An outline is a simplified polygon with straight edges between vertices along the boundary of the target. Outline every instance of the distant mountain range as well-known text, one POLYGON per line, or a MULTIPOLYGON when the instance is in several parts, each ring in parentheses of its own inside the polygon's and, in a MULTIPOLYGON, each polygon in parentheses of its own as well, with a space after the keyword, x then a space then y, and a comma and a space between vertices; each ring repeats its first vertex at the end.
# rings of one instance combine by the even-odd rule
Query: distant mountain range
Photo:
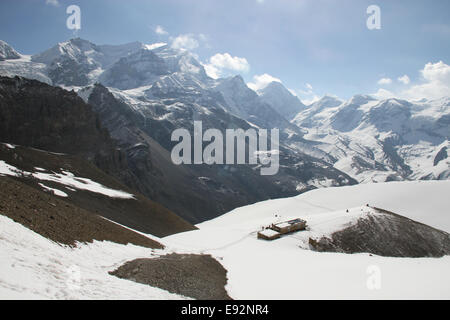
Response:
MULTIPOLYGON (((450 132, 450 98, 433 101, 410 102, 396 99, 377 100, 370 96, 358 95, 347 101, 327 96, 309 106, 305 105, 280 83, 274 82, 257 92, 250 89, 241 76, 218 79, 209 78, 202 65, 189 51, 172 49, 169 45, 147 45, 137 42, 121 45, 98 45, 79 38, 61 43, 39 54, 31 56, 21 55, 4 42, 0 42, 0 75, 25 77, 76 92, 98 117, 99 123, 114 140, 126 160, 126 175, 115 174, 122 183, 156 201, 193 224, 219 215, 239 206, 270 198, 291 196, 314 188, 355 184, 361 182, 419 179, 448 179, 450 175, 450 164, 447 151, 450 132), (204 129, 251 128, 280 128, 280 172, 274 176, 260 176, 255 166, 205 165, 173 165, 170 159, 170 151, 174 144, 169 137, 175 128, 186 128, 192 131, 194 120, 202 120, 204 129)), ((4 142, 18 143, 4 135, 0 139, 4 142)), ((34 146, 32 139, 26 145, 34 146)), ((31 101, 30 108, 36 108, 31 101)))
POLYGON ((320 142, 317 147, 326 152, 334 158, 334 167, 345 172, 361 182, 379 182, 397 180, 444 180, 450 178, 450 162, 447 152, 449 147, 450 127, 450 97, 432 101, 425 100, 412 102, 398 99, 377 100, 367 95, 356 95, 348 101, 341 101, 332 97, 325 97, 313 104, 307 109, 297 114, 292 122, 307 130, 306 138, 320 142))

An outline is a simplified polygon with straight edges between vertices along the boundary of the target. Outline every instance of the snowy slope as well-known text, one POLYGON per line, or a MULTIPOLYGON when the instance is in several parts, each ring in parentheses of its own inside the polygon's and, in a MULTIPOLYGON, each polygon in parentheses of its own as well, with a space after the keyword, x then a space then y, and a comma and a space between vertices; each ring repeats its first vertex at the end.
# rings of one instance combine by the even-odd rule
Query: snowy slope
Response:
POLYGON ((52 80, 48 76, 46 70, 47 66, 42 63, 33 62, 30 55, 21 55, 20 59, 16 59, 1 61, 0 59, 0 75, 11 77, 18 76, 27 77, 25 78, 34 79, 48 84, 52 84, 52 80))
POLYGON ((225 215, 199 225, 200 228, 234 224, 241 224, 246 221, 254 222, 254 219, 273 218, 274 214, 281 215, 284 221, 290 217, 325 213, 367 205, 388 210, 450 233, 450 199, 446 196, 450 191, 450 181, 415 181, 413 182, 395 182, 349 186, 313 190, 293 198, 271 200, 236 209, 225 215))
POLYGON ((130 281, 120 279, 108 274, 127 261, 140 257, 149 257, 156 254, 150 249, 132 245, 121 245, 110 242, 102 242, 96 241, 91 244, 82 244, 75 248, 62 246, 43 237, 0 214, 0 299, 184 299, 184 298, 166 291, 130 281))
POLYGON ((199 230, 177 234, 161 239, 150 237, 166 245, 166 249, 157 251, 132 245, 124 245, 96 241, 91 244, 81 244, 76 248, 61 246, 44 238, 0 214, 0 299, 55 299, 182 299, 183 297, 155 288, 110 276, 107 272, 114 270, 125 262, 138 258, 156 256, 173 252, 182 253, 205 253, 215 256, 227 270, 228 282, 226 288, 230 296, 237 299, 450 299, 450 275, 447 271, 450 265, 450 256, 439 258, 389 258, 366 254, 348 254, 313 252, 305 245, 308 237, 328 235, 356 222, 361 216, 378 214, 364 205, 367 201, 372 205, 382 207, 449 231, 450 227, 449 210, 450 200, 446 196, 450 190, 450 181, 428 181, 424 182, 397 182, 315 190, 296 197, 262 202, 234 210, 218 218, 198 225, 199 230), (290 218, 301 217, 308 221, 308 231, 296 233, 271 242, 256 239, 256 232, 261 226, 290 218), (373 288, 374 273, 378 277, 373 288))
POLYGON ((327 235, 353 223, 363 215, 372 214, 365 204, 381 207, 450 232, 450 200, 445 196, 450 190, 450 182, 396 182, 314 190, 293 198, 266 201, 240 208, 213 220, 198 225, 200 230, 173 235, 162 240, 173 249, 210 253, 219 258, 228 271, 229 282, 227 288, 230 295, 237 299, 312 299, 316 298, 335 299, 410 299, 450 299, 450 275, 446 271, 450 266, 450 256, 437 259, 422 258, 418 259, 380 257, 367 254, 353 254, 321 253, 305 250, 305 241, 309 235, 327 235), (269 242, 256 239, 256 232, 263 226, 275 222, 299 217, 305 218, 308 222, 310 230, 269 242), (374 268, 380 272, 380 289, 371 290, 367 283, 374 268))

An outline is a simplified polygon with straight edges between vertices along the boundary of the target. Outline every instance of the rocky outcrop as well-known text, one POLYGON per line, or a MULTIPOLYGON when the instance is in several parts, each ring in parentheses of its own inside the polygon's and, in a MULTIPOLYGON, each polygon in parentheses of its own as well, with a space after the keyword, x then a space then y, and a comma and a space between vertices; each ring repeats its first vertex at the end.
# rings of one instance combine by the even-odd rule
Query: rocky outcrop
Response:
POLYGON ((319 239, 309 238, 310 248, 315 251, 324 252, 361 253, 370 253, 382 256, 395 257, 441 257, 445 255, 450 255, 450 234, 388 211, 378 208, 374 208, 377 213, 359 219, 356 224, 334 233, 329 237, 323 237, 319 239))
POLYGON ((170 292, 201 300, 231 300, 224 287, 227 283, 227 272, 219 262, 209 255, 179 254, 168 255, 150 259, 137 259, 126 263, 109 274, 122 278, 160 288, 170 292))

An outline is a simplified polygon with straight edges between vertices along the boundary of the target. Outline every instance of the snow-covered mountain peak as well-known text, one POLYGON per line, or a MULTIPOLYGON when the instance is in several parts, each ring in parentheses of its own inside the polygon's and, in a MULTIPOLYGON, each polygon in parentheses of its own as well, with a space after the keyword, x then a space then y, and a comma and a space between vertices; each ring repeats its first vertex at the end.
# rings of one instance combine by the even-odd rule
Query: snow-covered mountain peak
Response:
POLYGON ((86 40, 80 38, 76 38, 64 42, 60 42, 51 48, 41 53, 32 56, 32 61, 47 64, 52 64, 55 60, 63 58, 68 58, 79 62, 89 54, 90 56, 94 53, 101 54, 99 50, 96 45, 86 40))
POLYGON ((387 107, 407 107, 411 106, 411 103, 405 100, 403 100, 395 98, 390 98, 381 102, 378 106, 387 107))
POLYGON ((319 101, 308 109, 298 114, 293 122, 300 126, 308 129, 307 138, 324 143, 318 147, 338 160, 334 166, 362 182, 375 181, 386 181, 406 179, 447 179, 450 173, 446 148, 442 145, 450 135, 450 99, 446 98, 431 101, 415 102, 394 98, 379 101, 368 96, 358 95, 334 108, 323 108, 323 101, 319 101), (433 160, 437 157, 439 165, 435 166, 433 160))
POLYGON ((367 103, 371 101, 375 101, 376 99, 369 95, 365 95, 359 94, 358 95, 354 95, 350 100, 349 103, 351 104, 355 104, 362 105, 367 103))
POLYGON ((0 40, 0 61, 11 59, 17 59, 21 58, 21 55, 13 48, 7 43, 4 41, 0 40))
MULTIPOLYGON (((145 45, 136 51, 121 58, 116 62, 101 75, 100 80, 105 85, 123 90, 127 90, 159 83, 159 87, 165 87, 173 85, 178 86, 192 87, 193 82, 195 87, 201 87, 210 80, 202 66, 190 52, 173 49, 164 43, 157 46, 151 46, 145 45), (162 78, 168 76, 172 78, 168 81, 162 78)), ((169 87, 168 91, 171 91, 169 87)))
POLYGON ((336 97, 328 95, 325 95, 319 100, 306 107, 306 109, 301 111, 296 115, 294 117, 292 121, 294 123, 301 127, 307 127, 309 128, 316 127, 325 122, 329 123, 331 116, 329 109, 335 109, 343 103, 343 101, 336 97))
POLYGON ((194 74, 196 74, 203 79, 209 78, 206 74, 205 70, 201 63, 197 60, 195 55, 190 52, 186 50, 176 49, 166 44, 164 45, 160 45, 151 50, 156 54, 156 55, 164 60, 168 68, 171 73, 178 72, 184 72, 194 74))
POLYGON ((319 100, 315 102, 310 105, 311 108, 331 108, 336 107, 343 103, 344 102, 340 99, 334 96, 329 95, 325 95, 319 100))
POLYGON ((284 87, 282 83, 275 81, 273 81, 263 88, 257 91, 258 95, 262 96, 269 95, 283 95, 291 97, 296 97, 284 87))
MULTIPOLYGON (((186 50, 176 49, 165 43, 146 44, 137 42, 120 45, 97 45, 87 40, 76 38, 58 44, 46 51, 31 57, 19 55, 20 59, 1 61, 0 74, 10 76, 19 75, 66 88, 91 86, 98 81, 113 91, 123 93, 126 103, 133 105, 143 105, 149 114, 158 121, 173 118, 174 123, 179 124, 177 117, 185 117, 185 114, 167 112, 166 103, 184 105, 184 110, 195 110, 195 114, 207 114, 216 120, 209 110, 225 110, 230 114, 262 128, 280 128, 282 138, 289 147, 330 162, 330 164, 361 181, 367 181, 375 175, 384 177, 375 179, 383 182, 387 178, 405 179, 412 176, 411 167, 415 177, 428 176, 429 170, 415 164, 416 159, 424 160, 427 155, 436 154, 443 148, 437 148, 449 136, 450 112, 450 97, 437 100, 409 101, 398 99, 378 100, 371 96, 360 94, 344 101, 332 95, 326 95, 307 107, 280 82, 273 82, 257 92, 248 87, 241 75, 226 78, 216 79, 209 78, 196 55, 186 50), (164 102, 154 114, 153 105, 164 102), (302 140, 303 135, 314 142, 302 140)), ((444 169, 432 174, 436 177, 443 177, 449 170, 444 169)), ((91 90, 80 91, 86 101, 91 90)), ((0 41, 0 48, 11 48, 5 43, 0 41)))
POLYGON ((257 92, 263 101, 269 104, 283 116, 288 120, 290 120, 301 111, 305 109, 305 105, 281 83, 275 81, 270 83, 264 88, 257 92))
POLYGON ((264 94, 265 92, 274 91, 281 91, 283 92, 288 90, 279 82, 277 81, 272 81, 264 87, 257 91, 258 94, 264 94))
POLYGON ((250 100, 255 99, 258 97, 257 93, 248 87, 241 75, 233 76, 221 79, 217 79, 215 82, 215 88, 219 90, 224 96, 226 100, 228 99, 230 101, 227 101, 230 105, 234 105, 235 103, 231 102, 229 97, 233 97, 233 100, 237 100, 235 102, 239 100, 243 102, 250 100))

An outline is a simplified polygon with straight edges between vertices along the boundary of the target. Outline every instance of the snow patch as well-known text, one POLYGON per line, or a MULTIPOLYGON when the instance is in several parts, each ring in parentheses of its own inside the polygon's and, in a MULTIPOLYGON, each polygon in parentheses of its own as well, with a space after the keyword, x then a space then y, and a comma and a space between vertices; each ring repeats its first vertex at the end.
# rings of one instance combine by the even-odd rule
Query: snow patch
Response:
POLYGON ((48 191, 52 193, 57 196, 62 197, 68 197, 68 195, 64 192, 60 190, 48 187, 45 185, 41 183, 38 184, 45 190, 43 191, 48 191))
MULTIPOLYGON (((12 166, 1 160, 0 161, 0 175, 31 177, 44 181, 49 181, 64 185, 64 186, 74 188, 80 190, 84 190, 104 195, 112 198, 125 199, 135 199, 135 195, 122 191, 109 188, 87 178, 77 177, 69 171, 62 171, 62 173, 51 173, 38 172, 32 173, 24 171, 12 166)), ((64 193, 61 190, 60 193, 64 193)))
POLYGON ((6 143, 3 143, 3 146, 4 144, 7 148, 11 149, 15 149, 16 148, 15 145, 10 144, 6 143))
POLYGON ((144 45, 147 50, 153 50, 167 45, 167 43, 161 42, 160 43, 148 44, 144 45))
POLYGON ((10 165, 5 162, 6 161, 0 160, 0 176, 5 176, 5 175, 9 176, 13 176, 17 177, 22 175, 22 171, 13 166, 10 165))
POLYGON ((112 198, 127 199, 135 199, 134 195, 127 193, 123 191, 111 189, 104 186, 87 178, 83 178, 74 176, 71 172, 65 171, 60 174, 56 173, 51 174, 43 173, 33 173, 32 176, 40 180, 49 181, 55 182, 61 184, 80 190, 84 190, 92 192, 101 194, 112 198))

